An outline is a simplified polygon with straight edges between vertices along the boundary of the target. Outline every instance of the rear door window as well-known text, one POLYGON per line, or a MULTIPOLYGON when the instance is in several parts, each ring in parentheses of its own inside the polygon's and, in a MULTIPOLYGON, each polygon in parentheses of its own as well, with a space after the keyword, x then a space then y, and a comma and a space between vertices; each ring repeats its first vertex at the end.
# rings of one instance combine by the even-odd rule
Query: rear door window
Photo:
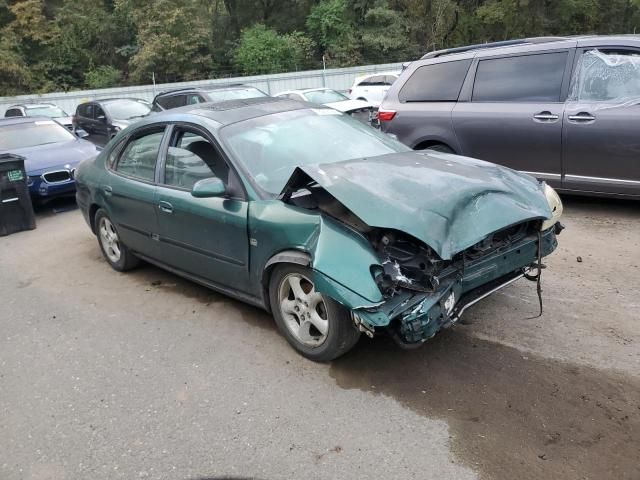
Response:
POLYGON ((5 117, 21 117, 22 115, 21 111, 18 109, 10 109, 5 113, 5 117))
POLYGON ((568 51, 521 56, 484 59, 479 61, 473 89, 472 102, 560 102, 562 82, 567 61, 568 51))
POLYGON ((401 89, 399 93, 399 98, 401 102, 455 102, 457 100, 468 70, 471 63, 471 59, 427 65, 417 68, 401 89))
POLYGON ((164 130, 152 132, 134 139, 129 142, 124 149, 115 169, 119 173, 141 180, 149 182, 153 182, 155 178, 155 168, 158 154, 164 133, 164 130))

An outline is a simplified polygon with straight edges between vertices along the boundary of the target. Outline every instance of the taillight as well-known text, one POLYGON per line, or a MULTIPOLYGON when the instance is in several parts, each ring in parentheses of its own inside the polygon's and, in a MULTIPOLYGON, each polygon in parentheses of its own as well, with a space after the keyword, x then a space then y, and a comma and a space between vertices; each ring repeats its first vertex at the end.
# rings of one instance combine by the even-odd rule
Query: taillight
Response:
POLYGON ((351 95, 352 91, 352 90, 350 87, 347 91, 348 95, 351 95))
POLYGON ((396 111, 386 110, 379 110, 378 113, 378 119, 379 121, 383 121, 385 122, 393 120, 397 112, 396 111))

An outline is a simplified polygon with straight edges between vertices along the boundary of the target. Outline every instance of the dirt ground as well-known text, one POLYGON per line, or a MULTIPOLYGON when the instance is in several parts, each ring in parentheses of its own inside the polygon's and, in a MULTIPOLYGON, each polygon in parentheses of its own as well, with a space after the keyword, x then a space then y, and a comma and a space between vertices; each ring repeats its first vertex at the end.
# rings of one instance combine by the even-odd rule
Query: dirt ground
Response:
POLYGON ((544 314, 538 319, 534 284, 522 280, 465 312, 471 323, 448 330, 415 351, 401 351, 388 338, 362 339, 354 351, 329 365, 313 364, 295 354, 278 334, 269 315, 147 265, 127 275, 112 271, 100 256, 98 245, 77 211, 40 211, 37 230, 0 239, 0 478, 5 479, 155 478, 187 479, 230 475, 257 478, 327 478, 640 479, 640 204, 630 202, 565 197, 565 226, 556 252, 548 259, 543 278, 544 314))

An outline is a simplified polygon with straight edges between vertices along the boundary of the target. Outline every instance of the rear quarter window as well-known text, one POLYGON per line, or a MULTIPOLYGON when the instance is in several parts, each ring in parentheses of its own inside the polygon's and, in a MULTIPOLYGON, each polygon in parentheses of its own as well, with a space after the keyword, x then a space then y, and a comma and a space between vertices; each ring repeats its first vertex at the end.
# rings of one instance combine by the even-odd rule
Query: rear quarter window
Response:
POLYGON ((399 100, 403 102, 456 102, 460 92, 470 65, 472 59, 468 59, 428 65, 417 68, 403 86, 399 93, 399 100))

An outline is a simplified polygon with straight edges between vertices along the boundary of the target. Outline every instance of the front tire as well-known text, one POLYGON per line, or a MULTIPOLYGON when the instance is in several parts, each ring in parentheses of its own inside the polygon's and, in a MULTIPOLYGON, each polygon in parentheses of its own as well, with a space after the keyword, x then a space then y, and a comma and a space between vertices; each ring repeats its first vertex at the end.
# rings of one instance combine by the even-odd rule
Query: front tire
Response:
POLYGON ((311 270, 297 265, 285 264, 276 267, 270 279, 269 292, 271 309, 278 328, 292 346, 305 357, 318 362, 330 361, 346 353, 357 343, 360 333, 356 328, 347 309, 332 299, 316 291, 311 270))
POLYGON ((140 260, 131 253, 121 240, 114 224, 103 209, 99 209, 96 213, 95 218, 95 230, 97 234, 99 244, 104 257, 113 269, 122 272, 135 268, 139 264, 140 260))

